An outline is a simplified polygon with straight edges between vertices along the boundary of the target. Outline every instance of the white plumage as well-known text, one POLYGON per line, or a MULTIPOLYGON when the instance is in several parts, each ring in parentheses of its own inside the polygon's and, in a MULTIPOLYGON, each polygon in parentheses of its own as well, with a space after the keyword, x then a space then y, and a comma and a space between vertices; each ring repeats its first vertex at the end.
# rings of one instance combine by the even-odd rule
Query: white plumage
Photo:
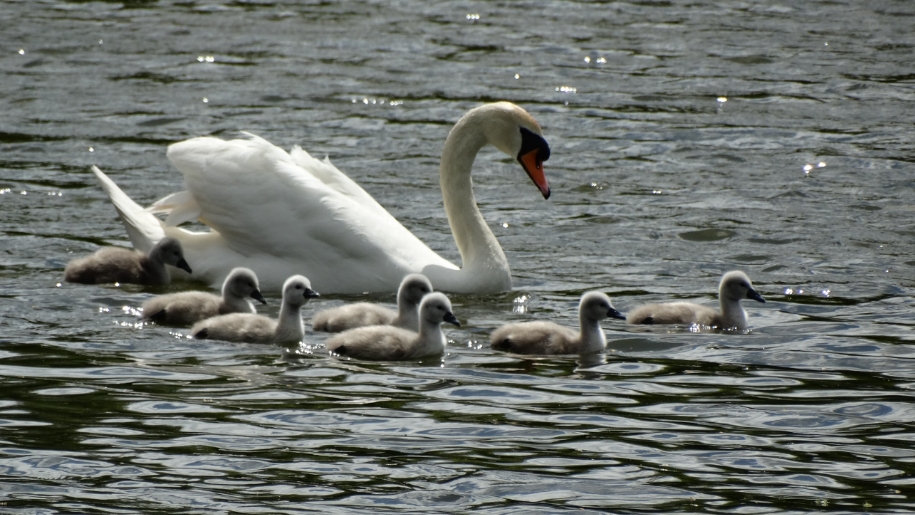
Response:
POLYGON ((264 288, 275 288, 292 273, 305 273, 319 290, 329 294, 394 291, 407 273, 424 273, 438 290, 461 292, 491 292, 511 289, 511 273, 506 257, 475 203, 470 174, 476 153, 489 143, 518 160, 546 198, 550 193, 541 165, 550 155, 538 124, 524 109, 503 101, 472 109, 457 123, 444 144, 440 172, 444 206, 464 265, 460 269, 435 253, 398 222, 365 191, 326 160, 319 161, 297 147, 289 153, 256 136, 228 141, 210 137, 197 138, 170 145, 167 158, 183 173, 187 190, 166 196, 146 211, 135 203, 95 166, 93 171, 115 205, 136 248, 145 249, 166 235, 180 239, 195 270, 191 277, 219 285, 231 269, 241 265, 255 270, 264 288), (182 222, 198 220, 213 229, 209 232, 194 232, 176 227, 182 222), (152 213, 167 213, 164 224, 152 213))

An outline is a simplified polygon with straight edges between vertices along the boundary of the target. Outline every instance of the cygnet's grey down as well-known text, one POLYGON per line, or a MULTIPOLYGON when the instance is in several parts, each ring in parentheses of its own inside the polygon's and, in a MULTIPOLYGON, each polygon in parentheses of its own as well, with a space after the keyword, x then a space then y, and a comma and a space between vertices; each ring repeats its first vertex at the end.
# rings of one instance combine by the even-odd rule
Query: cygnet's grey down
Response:
POLYGON ((314 315, 312 323, 314 331, 339 332, 358 327, 378 325, 388 325, 414 331, 418 329, 419 320, 418 316, 420 303, 423 297, 433 290, 431 283, 426 276, 415 272, 404 277, 398 289, 397 298, 398 311, 394 311, 385 307, 366 302, 360 302, 320 311, 314 315))
POLYGON ((606 318, 626 319, 623 315, 613 307, 608 296, 602 292, 592 291, 582 295, 579 306, 580 331, 545 321, 537 321, 507 324, 494 330, 490 335, 491 347, 497 350, 518 354, 556 355, 563 354, 584 354, 604 351, 606 347, 606 338, 599 322, 606 318))
POLYGON ((440 324, 447 322, 460 327, 460 323, 454 315, 450 301, 444 294, 435 292, 425 296, 420 305, 419 314, 418 333, 413 331, 390 326, 375 326, 355 328, 338 334, 328 339, 325 344, 328 351, 338 355, 364 360, 389 361, 416 359, 443 353, 445 346, 445 338, 440 324))
POLYGON ((162 239, 145 255, 136 251, 119 247, 104 247, 89 256, 72 260, 65 267, 65 281, 70 282, 89 284, 120 283, 130 283, 148 285, 168 285, 171 279, 166 265, 175 266, 191 274, 191 269, 184 257, 181 243, 173 238, 167 237, 162 239))
POLYGON ((266 305, 266 301, 260 291, 257 278, 254 272, 247 268, 239 267, 232 270, 226 278, 222 287, 222 297, 206 292, 190 291, 157 296, 142 304, 143 319, 165 325, 180 326, 187 326, 199 321, 219 315, 233 313, 257 313, 254 307, 247 298, 252 298, 266 305))
POLYGON ((740 304, 741 299, 752 299, 765 304, 764 298, 754 289, 750 280, 746 274, 740 271, 730 271, 723 275, 719 285, 719 293, 720 311, 710 307, 688 302, 679 302, 641 305, 635 308, 627 315, 627 322, 631 324, 666 324, 697 325, 729 330, 746 331, 748 326, 747 316, 740 304))
POLYGON ((300 275, 295 275, 286 280, 283 289, 282 303, 277 321, 265 316, 249 313, 235 313, 216 316, 196 323, 192 326, 190 333, 194 338, 222 340, 236 342, 259 343, 296 343, 304 340, 304 327, 299 310, 312 298, 320 295, 311 289, 310 280, 300 275))

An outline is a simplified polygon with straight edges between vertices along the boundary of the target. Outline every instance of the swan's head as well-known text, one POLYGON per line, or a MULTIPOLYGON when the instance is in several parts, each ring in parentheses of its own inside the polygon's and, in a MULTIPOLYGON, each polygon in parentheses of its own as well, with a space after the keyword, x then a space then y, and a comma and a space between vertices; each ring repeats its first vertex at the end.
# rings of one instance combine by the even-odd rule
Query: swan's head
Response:
POLYGON ((416 273, 405 276, 400 285, 397 296, 398 304, 407 303, 413 306, 418 306, 425 295, 433 291, 431 283, 425 275, 416 273))
POLYGON ((744 299, 752 299, 765 304, 764 298, 754 289, 748 276, 744 273, 740 271, 732 271, 725 274, 722 278, 719 287, 719 299, 737 301, 744 299))
POLYGON ((452 312, 452 307, 449 298, 442 293, 436 292, 427 295, 423 300, 420 306, 420 316, 423 321, 436 325, 447 322, 459 327, 461 324, 452 312))
POLYGON ((593 291, 584 294, 581 299, 579 308, 582 319, 597 320, 601 320, 608 318, 625 319, 626 317, 613 307, 609 297, 601 292, 593 291))
POLYGON ((310 282, 306 277, 299 275, 293 275, 286 280, 283 289, 283 301, 289 303, 294 306, 301 306, 311 299, 320 295, 312 289, 310 282))
POLYGON ((150 254, 154 254, 159 256, 163 263, 179 268, 189 273, 192 273, 189 265, 184 257, 182 245, 177 239, 169 237, 165 237, 158 242, 151 251, 150 254))
POLYGON ((263 304, 267 303, 265 299, 259 290, 259 284, 256 275, 252 270, 242 267, 237 267, 232 270, 225 280, 223 287, 223 296, 228 294, 240 298, 252 297, 263 304))
POLYGON ((478 107, 469 114, 478 111, 483 117, 481 123, 486 140, 500 150, 516 159, 541 192, 544 198, 549 198, 551 192, 543 168, 543 162, 550 158, 550 148, 542 134, 542 129, 536 120, 526 111, 520 107, 509 102, 498 102, 478 107))

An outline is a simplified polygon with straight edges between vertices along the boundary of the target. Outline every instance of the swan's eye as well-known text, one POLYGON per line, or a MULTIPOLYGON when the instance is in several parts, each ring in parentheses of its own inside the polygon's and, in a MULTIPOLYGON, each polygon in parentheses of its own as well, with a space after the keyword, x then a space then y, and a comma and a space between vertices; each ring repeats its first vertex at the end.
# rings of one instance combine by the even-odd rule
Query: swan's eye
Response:
POLYGON ((520 131, 522 139, 522 145, 518 155, 518 159, 532 151, 537 150, 537 161, 539 169, 543 161, 547 161, 550 156, 550 149, 545 139, 541 136, 524 127, 520 127, 520 131))

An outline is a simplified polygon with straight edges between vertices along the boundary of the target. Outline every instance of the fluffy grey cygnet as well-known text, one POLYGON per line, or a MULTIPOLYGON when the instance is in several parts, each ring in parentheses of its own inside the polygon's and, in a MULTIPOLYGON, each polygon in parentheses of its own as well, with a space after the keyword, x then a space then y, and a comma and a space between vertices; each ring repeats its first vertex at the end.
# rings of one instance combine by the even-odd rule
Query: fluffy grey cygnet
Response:
POLYGON ((723 275, 719 285, 719 293, 720 311, 710 307, 688 302, 679 302, 656 304, 648 304, 636 307, 627 315, 627 322, 631 324, 667 324, 698 325, 730 330, 746 331, 748 327, 747 315, 739 303, 743 299, 752 299, 765 304, 764 298, 754 289, 750 280, 746 274, 740 271, 730 271, 723 275))
POLYGON ((321 311, 314 315, 312 324, 314 331, 339 332, 358 327, 378 325, 388 325, 414 331, 418 330, 419 320, 419 305, 425 295, 432 292, 433 288, 427 277, 418 273, 405 275, 398 289, 397 299, 398 311, 394 311, 379 305, 365 302, 361 302, 321 311))
POLYGON ((252 298, 266 305, 266 301, 260 291, 257 278, 254 272, 247 268, 239 267, 232 270, 223 283, 221 296, 206 292, 183 292, 158 296, 142 303, 143 319, 165 325, 180 326, 187 326, 199 321, 219 315, 233 313, 256 313, 254 306, 247 299, 252 298))
POLYGON ((388 326, 374 326, 356 328, 337 334, 325 342, 327 350, 338 355, 364 360, 393 361, 415 359, 444 353, 445 337, 440 326, 444 321, 460 327, 460 323, 452 312, 452 307, 448 298, 443 293, 429 293, 421 302, 419 312, 419 332, 388 326))
POLYGON ((493 331, 490 336, 492 349, 518 354, 556 355, 563 354, 581 354, 605 351, 606 345, 606 338, 599 322, 606 318, 625 319, 623 315, 613 307, 608 296, 601 292, 593 291, 582 295, 579 308, 580 332, 551 322, 539 321, 507 324, 493 331))
POLYGON ((297 343, 304 339, 304 328, 299 310, 312 298, 319 296, 311 287, 309 280, 301 275, 294 275, 285 281, 280 311, 277 321, 265 316, 248 313, 235 313, 216 316, 199 322, 192 326, 190 333, 194 338, 222 340, 236 342, 259 343, 297 343))
POLYGON ((89 284, 120 283, 130 283, 148 285, 168 285, 171 279, 166 265, 175 266, 191 274, 191 269, 184 257, 181 243, 173 238, 167 237, 162 239, 145 255, 136 251, 119 247, 104 247, 89 256, 72 260, 65 267, 65 281, 70 282, 89 284))

